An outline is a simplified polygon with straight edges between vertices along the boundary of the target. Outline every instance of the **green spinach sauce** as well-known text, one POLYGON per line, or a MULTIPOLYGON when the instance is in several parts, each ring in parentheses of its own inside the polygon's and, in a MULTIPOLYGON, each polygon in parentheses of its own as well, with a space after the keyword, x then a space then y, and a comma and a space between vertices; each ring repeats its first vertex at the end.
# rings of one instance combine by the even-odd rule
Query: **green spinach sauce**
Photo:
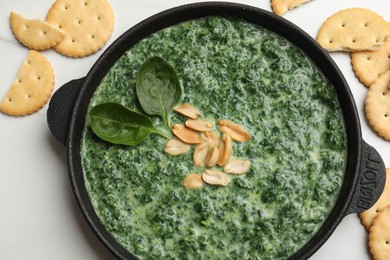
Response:
MULTIPOLYGON (((144 39, 124 54, 108 72, 91 100, 90 107, 105 102, 117 102, 138 111, 142 111, 135 95, 135 81, 140 65, 150 56, 161 56, 175 69, 184 91, 182 101, 195 105, 202 113, 204 118, 214 120, 226 118, 243 125, 251 133, 251 141, 244 143, 234 143, 233 157, 250 158, 252 165, 249 172, 241 176, 230 176, 230 184, 224 188, 207 185, 198 190, 190 191, 182 187, 183 178, 191 172, 201 173, 204 169, 195 168, 192 159, 192 152, 175 158, 162 152, 167 140, 157 135, 151 136, 139 146, 129 147, 108 144, 94 136, 87 124, 82 139, 81 154, 87 189, 97 214, 109 233, 130 252, 143 259, 284 259, 291 255, 310 239, 319 228, 335 204, 343 180, 346 156, 346 136, 339 104, 333 87, 303 53, 286 40, 264 29, 236 19, 219 17, 206 17, 167 28, 144 39)), ((184 122, 184 117, 172 113, 170 122, 184 122)), ((158 117, 152 117, 154 124, 161 126, 162 122, 158 117)))

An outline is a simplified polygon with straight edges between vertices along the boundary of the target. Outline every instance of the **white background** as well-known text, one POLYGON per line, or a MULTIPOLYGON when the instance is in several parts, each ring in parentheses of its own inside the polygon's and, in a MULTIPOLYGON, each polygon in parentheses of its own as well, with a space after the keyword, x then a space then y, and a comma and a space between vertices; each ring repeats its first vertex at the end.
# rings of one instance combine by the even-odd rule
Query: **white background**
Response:
MULTIPOLYGON (((49 132, 46 121, 47 105, 35 114, 24 117, 10 117, 0 113, 0 259, 107 259, 113 259, 112 255, 106 250, 90 230, 82 217, 74 199, 67 173, 65 147, 56 142, 49 132)), ((64 57, 52 50, 41 52, 52 64, 56 76, 55 90, 72 79, 85 76, 104 49, 125 31, 149 16, 174 6, 194 2, 186 0, 110 0, 115 13, 115 26, 113 34, 108 43, 102 50, 88 57, 76 59, 64 57)), ((0 0, 0 99, 2 99, 15 78, 19 67, 27 54, 28 50, 18 43, 11 32, 9 24, 9 12, 15 11, 28 18, 36 18, 45 19, 48 10, 54 1, 50 0, 27 1, 23 0, 0 0)), ((390 0, 351 0, 347 1, 331 0, 315 0, 285 14, 284 18, 298 25, 314 38, 323 21, 336 11, 350 7, 363 7, 371 9, 390 21, 390 0)), ((315 260, 336 259, 352 259, 357 260, 370 258, 367 243, 367 235, 356 214, 345 217, 329 240, 311 259, 315 260)), ((390 165, 390 144, 375 134, 368 125, 364 112, 364 100, 367 89, 356 79, 351 68, 349 55, 345 53, 330 54, 341 69, 349 84, 355 98, 360 117, 364 139, 371 145, 375 147, 382 156, 386 165, 390 165)), ((270 10, 270 0, 243 0, 238 2, 270 10)))

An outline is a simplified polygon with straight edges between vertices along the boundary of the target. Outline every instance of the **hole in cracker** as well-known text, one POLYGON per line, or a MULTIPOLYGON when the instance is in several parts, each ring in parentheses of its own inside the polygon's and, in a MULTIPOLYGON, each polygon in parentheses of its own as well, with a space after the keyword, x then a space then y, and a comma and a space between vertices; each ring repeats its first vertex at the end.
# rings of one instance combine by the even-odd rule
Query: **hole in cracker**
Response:
POLYGON ((389 241, 385 241, 386 244, 389 244, 389 241))
POLYGON ((72 39, 71 42, 74 43, 75 41, 75 39, 72 39))
POLYGON ((83 4, 86 6, 89 4, 86 2, 83 4))
POLYGON ((95 35, 91 35, 91 38, 94 39, 95 37, 95 35))
POLYGON ((39 76, 36 78, 39 80, 41 80, 41 77, 39 76))
POLYGON ((28 98, 31 98, 33 96, 30 94, 28 94, 28 98))
POLYGON ((81 24, 83 22, 80 20, 78 20, 78 24, 81 24))
POLYGON ((367 60, 371 60, 371 56, 369 56, 368 55, 367 60))
POLYGON ((329 43, 333 43, 333 40, 329 40, 329 43))
POLYGON ((101 20, 101 16, 99 16, 98 15, 97 20, 101 20))
POLYGON ((347 25, 344 23, 342 23, 342 27, 345 27, 347 25))
POLYGON ((69 8, 66 4, 64 7, 65 11, 66 10, 69 8))
POLYGON ((383 115, 386 117, 388 117, 388 114, 383 115))
POLYGON ((380 210, 378 209, 376 209, 376 213, 379 213, 380 210))
POLYGON ((352 39, 352 42, 355 43, 356 41, 356 39, 352 39))
POLYGON ((57 26, 61 29, 62 29, 62 25, 57 26))
POLYGON ((9 100, 7 101, 12 102, 12 99, 10 98, 7 99, 9 100))
POLYGON ((364 25, 364 27, 367 27, 368 26, 368 22, 365 22, 364 25))
POLYGON ((17 81, 20 83, 23 81, 20 79, 17 81))

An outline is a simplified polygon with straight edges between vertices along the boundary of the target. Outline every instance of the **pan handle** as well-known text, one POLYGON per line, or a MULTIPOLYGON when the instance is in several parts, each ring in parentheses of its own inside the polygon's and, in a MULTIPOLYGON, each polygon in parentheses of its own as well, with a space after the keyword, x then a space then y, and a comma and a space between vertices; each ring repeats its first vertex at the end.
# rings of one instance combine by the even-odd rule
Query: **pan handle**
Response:
POLYGON ((347 212, 347 214, 352 213, 359 213, 364 211, 368 209, 374 205, 379 198, 383 191, 385 185, 386 179, 386 171, 384 163, 381 157, 375 148, 362 141, 363 147, 362 151, 361 162, 359 172, 359 177, 354 196, 347 212))
POLYGON ((58 142, 66 146, 68 130, 70 116, 73 110, 74 104, 79 94, 80 88, 84 81, 85 77, 77 79, 68 82, 58 89, 53 95, 49 104, 47 115, 47 121, 49 129, 58 142))

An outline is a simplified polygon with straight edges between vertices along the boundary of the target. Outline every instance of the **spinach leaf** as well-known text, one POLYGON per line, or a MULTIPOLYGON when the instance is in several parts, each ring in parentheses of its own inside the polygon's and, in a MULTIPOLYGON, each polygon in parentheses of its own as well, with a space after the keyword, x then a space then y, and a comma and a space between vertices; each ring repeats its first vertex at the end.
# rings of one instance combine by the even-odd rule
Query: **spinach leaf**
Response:
POLYGON ((131 146, 135 146, 144 141, 152 132, 163 136, 169 138, 167 135, 160 130, 154 127, 149 117, 129 109, 120 104, 108 102, 110 103, 106 103, 97 105, 92 108, 89 113, 89 123, 94 133, 100 138, 111 143, 131 146))
POLYGON ((136 92, 140 103, 145 113, 149 115, 156 115, 162 117, 162 118, 167 129, 170 129, 169 120, 169 113, 180 100, 182 92, 178 78, 173 68, 165 61, 159 57, 151 57, 143 63, 137 75, 136 92))

